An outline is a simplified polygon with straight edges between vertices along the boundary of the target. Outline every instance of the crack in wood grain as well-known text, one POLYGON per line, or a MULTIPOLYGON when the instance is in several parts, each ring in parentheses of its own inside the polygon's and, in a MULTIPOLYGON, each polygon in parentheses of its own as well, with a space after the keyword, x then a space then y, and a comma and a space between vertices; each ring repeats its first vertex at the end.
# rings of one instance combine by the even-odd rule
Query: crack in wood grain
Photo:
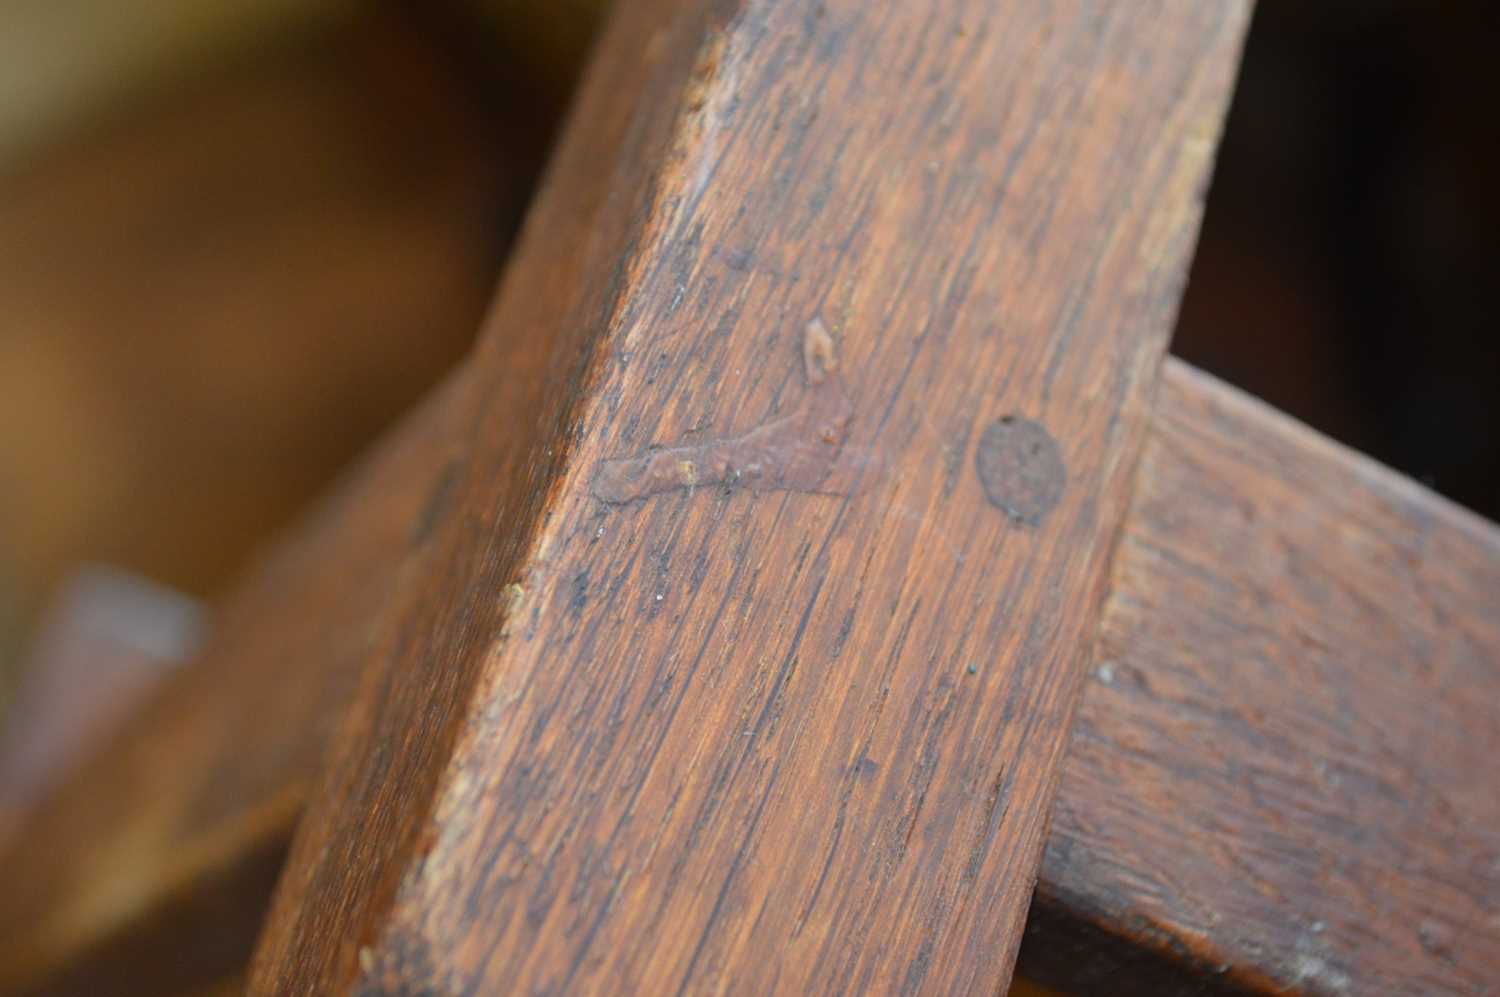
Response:
POLYGON ((769 420, 739 436, 663 449, 650 449, 637 456, 603 461, 593 483, 594 496, 609 504, 624 504, 670 491, 716 485, 760 491, 785 490, 844 496, 856 494, 871 478, 878 457, 873 449, 845 445, 853 407, 841 379, 835 341, 819 318, 813 318, 806 327, 801 347, 807 389, 797 406, 788 414, 769 420))

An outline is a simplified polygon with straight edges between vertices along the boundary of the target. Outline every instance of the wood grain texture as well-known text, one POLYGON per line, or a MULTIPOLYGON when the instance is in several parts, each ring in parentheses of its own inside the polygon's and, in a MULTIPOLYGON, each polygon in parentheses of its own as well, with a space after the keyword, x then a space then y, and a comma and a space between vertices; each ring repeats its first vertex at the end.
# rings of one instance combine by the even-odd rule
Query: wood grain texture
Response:
POLYGON ((291 858, 252 971, 252 991, 300 993, 534 990, 996 990, 1006 983, 1034 878, 1053 786, 1184 267, 1246 11, 1240 3, 869 4, 753 1, 714 8, 664 1, 623 6, 606 34, 567 134, 503 285, 475 366, 481 389, 449 513, 436 521, 427 591, 385 618, 291 858), (1067 470, 1052 508, 1024 523, 989 502, 973 468, 979 434, 1009 415, 1045 426, 1067 470), (603 469, 652 447, 705 444, 733 465, 710 488, 682 467, 678 486, 617 504, 594 490, 603 469), (819 446, 870 455, 864 480, 830 493, 802 477, 819 446), (847 428, 829 394, 798 408, 834 369, 847 396, 847 428))
POLYGON ((1078 994, 1160 993, 1500 994, 1500 635, 1500 529, 1207 376, 1170 364, 1117 562, 1096 665, 1075 724, 1022 966, 1078 994))
MULTIPOLYGON (((1480 910, 1497 895, 1483 861, 1463 865, 1494 821, 1494 792, 1452 796, 1454 778, 1485 779, 1495 723, 1493 604, 1500 558, 1496 529, 1180 364, 1169 363, 1138 485, 1115 575, 1108 653, 1080 709, 1020 965, 1076 992, 1478 992, 1495 976, 1494 930, 1480 917, 1444 942, 1443 926, 1456 911, 1452 884, 1468 885, 1480 910), (1465 683, 1433 681, 1425 662, 1449 675, 1444 639, 1466 641, 1492 664, 1465 683), (1382 754, 1381 730, 1447 729, 1438 751, 1425 736, 1405 755, 1382 754), (1348 594, 1291 610, 1308 583, 1291 565, 1318 565, 1321 591, 1348 594), (1422 665, 1406 676, 1384 643, 1394 632, 1393 648, 1422 648, 1422 665), (1362 725, 1352 729, 1343 709, 1288 710, 1289 700, 1349 704, 1362 725), (1279 740, 1245 742, 1249 729, 1273 735, 1283 722, 1299 725, 1279 740), (1480 758, 1469 764, 1451 750, 1457 736, 1480 758), (1323 774, 1352 768, 1360 777, 1328 784, 1323 774), (1265 773, 1280 773, 1280 792, 1264 793, 1265 773), (1302 634, 1326 645, 1313 664, 1302 634), (1396 819, 1390 787, 1410 794, 1396 819), (1193 593, 1163 583, 1188 574, 1193 593), (1319 801, 1305 814, 1286 799, 1319 801), (1199 705, 1184 726, 1181 702, 1199 705), (1442 854, 1446 840, 1472 846, 1442 854)), ((298 674, 346 690, 370 616, 389 604, 370 561, 347 573, 340 550, 415 560, 401 574, 420 586, 425 536, 451 488, 441 427, 416 422, 382 458, 395 473, 360 478, 375 491, 359 501, 386 496, 385 522, 337 502, 310 524, 309 557, 285 565, 257 596, 241 592, 239 620, 262 625, 304 611, 323 626, 287 632, 275 648, 251 645, 246 659, 227 654, 253 633, 236 623, 198 666, 205 673, 133 733, 184 753, 171 768, 152 768, 153 753, 135 747, 73 787, 64 815, 34 829, 50 838, 80 826, 91 843, 107 825, 127 837, 156 806, 202 818, 142 846, 148 865, 225 912, 261 910, 276 868, 260 849, 289 839, 296 810, 273 811, 280 829, 256 828, 257 799, 279 793, 301 800, 330 723, 296 712, 298 702, 329 708, 347 693, 296 684, 298 674), (134 767, 157 777, 148 796, 98 793, 134 767), (308 587, 318 565, 339 594, 308 587), (201 834, 222 843, 210 854, 187 847, 201 834), (192 740, 169 736, 183 722, 194 722, 192 740)), ((98 993, 101 979, 127 992, 168 992, 145 954, 196 952, 205 939, 239 938, 220 970, 244 960, 258 919, 214 918, 211 932, 177 912, 192 906, 159 900, 132 911, 108 943, 70 952, 48 993, 98 993)), ((98 861, 72 887, 74 904, 110 890, 120 870, 98 861)), ((16 928, 5 937, 34 945, 38 936, 16 928)), ((458 397, 434 401, 425 420, 458 397)), ((77 839, 54 842, 67 857, 77 839)))
MULTIPOLYGON (((451 586, 449 569, 438 558, 439 526, 456 516, 473 432, 509 432, 534 455, 555 425, 529 407, 535 395, 479 421, 471 380, 451 387, 377 454, 231 597, 215 639, 196 665, 30 823, 19 849, 4 857, 9 889, 0 895, 0 990, 17 993, 42 979, 42 992, 67 992, 62 967, 102 966, 89 979, 158 993, 182 982, 128 955, 161 951, 157 941, 170 938, 181 951, 234 937, 233 922, 182 917, 193 894, 223 897, 225 909, 258 909, 268 885, 266 856, 284 849, 326 735, 360 668, 382 637, 383 620, 408 617, 430 589, 451 586)), ((554 182, 577 216, 553 234, 565 256, 597 239, 607 248, 547 270, 534 289, 580 280, 601 265, 624 280, 616 250, 622 241, 598 220, 608 207, 616 230, 644 231, 641 203, 652 203, 649 168, 661 170, 661 160, 618 148, 666 147, 676 105, 660 98, 688 74, 706 35, 700 22, 639 46, 669 71, 622 88, 618 79, 594 88, 620 92, 609 128, 594 130, 595 151, 554 182), (654 135, 631 110, 637 106, 665 108, 654 135), (604 168, 611 150, 623 165, 615 175, 604 168)), ((1180 199, 1159 206, 1156 248, 1167 256, 1136 262, 1156 284, 1141 280, 1133 308, 1166 308, 1194 215, 1187 193, 1205 165, 1204 133, 1193 131, 1182 161, 1173 161, 1170 136, 1148 160, 1153 169, 1182 168, 1168 187, 1180 199)), ((737 244, 722 253, 724 278, 745 283, 778 282, 758 292, 775 294, 794 273, 778 277, 737 244)), ((972 489, 971 447, 957 437, 939 447, 945 488, 972 489)), ((793 392, 805 386, 797 350, 801 324, 793 323, 779 339, 783 352, 766 359, 793 392)), ((527 387, 524 367, 496 367, 492 350, 485 358, 488 394, 502 399, 527 387)), ((1036 160, 1012 195, 1067 196, 1049 174, 1062 167, 1036 160)), ((964 194, 960 209, 978 202, 982 170, 949 162, 957 176, 932 182, 964 194)), ((552 319, 530 327, 503 326, 516 341, 543 350, 553 335, 552 319)), ((913 527, 912 508, 900 509, 896 529, 955 554, 950 541, 913 527)), ((725 437, 760 422, 769 405, 759 397, 746 416, 721 419, 725 437)), ((1024 272, 1056 267, 1066 253, 1055 246, 1039 257, 1021 253, 1024 272)), ((1193 125, 1197 103, 1185 102, 1168 124, 1178 140, 1193 125)), ((1021 215, 1023 232, 1039 237, 1037 213, 1051 210, 1044 199, 1021 215)), ((1020 329, 1054 320, 1059 304, 1051 298, 1020 329)), ((1228 60, 1236 27, 1232 19, 1219 37, 1220 60, 1228 60)), ((1201 85, 1217 92, 1230 72, 1226 61, 1201 85)), ((973 262, 996 255, 976 251, 960 287, 974 283, 973 262)), ((1130 185, 1121 178, 1112 195, 1122 199, 1130 185)), ((1097 307, 1125 325, 1102 297, 1097 307)), ((1055 99, 1079 96, 1061 83, 1055 99)), ((1164 114, 1160 104, 1147 104, 1139 113, 1164 114)), ((1075 291, 1075 310, 1094 299, 1075 291)), ((1084 22, 1095 7, 1071 8, 1084 22)), ((491 515, 472 528, 494 529, 491 515)))

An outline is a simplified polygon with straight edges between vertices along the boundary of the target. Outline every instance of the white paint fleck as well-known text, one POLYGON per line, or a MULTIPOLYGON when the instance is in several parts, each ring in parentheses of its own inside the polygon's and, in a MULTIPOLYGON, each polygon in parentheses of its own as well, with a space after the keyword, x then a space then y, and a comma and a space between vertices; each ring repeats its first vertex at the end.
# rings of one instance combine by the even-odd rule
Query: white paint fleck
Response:
POLYGON ((1300 988, 1306 984, 1313 984, 1318 989, 1336 993, 1348 991, 1352 982, 1348 974, 1331 964, 1326 957, 1326 944, 1318 937, 1326 928, 1326 922, 1316 921, 1309 926, 1309 932, 1298 937, 1287 968, 1293 985, 1300 988))
POLYGON ((1327 990, 1339 992, 1347 991, 1351 982, 1348 975, 1331 966, 1324 960, 1312 954, 1300 953, 1292 959, 1293 983, 1299 986, 1306 983, 1313 983, 1327 990))

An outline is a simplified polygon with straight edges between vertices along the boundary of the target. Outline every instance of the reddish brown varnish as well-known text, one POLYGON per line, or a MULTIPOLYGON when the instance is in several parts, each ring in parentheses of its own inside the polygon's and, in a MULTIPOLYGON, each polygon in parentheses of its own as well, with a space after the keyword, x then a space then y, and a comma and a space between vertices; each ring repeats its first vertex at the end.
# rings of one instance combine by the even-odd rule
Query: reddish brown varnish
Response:
MULTIPOLYGON (((1253 547, 1264 533, 1246 532, 1246 518, 1305 524, 1281 532, 1281 556, 1315 557, 1335 589, 1373 594, 1421 591, 1467 638, 1449 646, 1500 658, 1482 627, 1500 565, 1500 531, 1178 363, 1169 363, 1110 600, 1111 658, 1098 662, 1083 704, 1022 954, 1022 966, 1080 993, 1271 992, 1318 988, 1313 972, 1346 984, 1343 991, 1458 992, 1484 979, 1495 937, 1478 918, 1472 931, 1442 933, 1457 905, 1444 881, 1474 884, 1470 910, 1488 897, 1483 861, 1466 869, 1466 848, 1421 872, 1390 856, 1423 854, 1454 833, 1483 834, 1492 796, 1472 796, 1448 817, 1390 819, 1374 833, 1338 813, 1367 813, 1376 804, 1367 777, 1348 784, 1311 820, 1241 780, 1251 761, 1306 783, 1296 795, 1309 800, 1331 791, 1325 774, 1345 765, 1408 778, 1387 760, 1356 750, 1327 717, 1286 712, 1285 697, 1355 693, 1367 728, 1389 728, 1455 714, 1443 704, 1462 694, 1471 713, 1450 722, 1455 735, 1483 734, 1495 725, 1471 712, 1500 702, 1494 671, 1452 689, 1375 670, 1367 681, 1358 662, 1399 658, 1371 652, 1358 615, 1312 603, 1296 618, 1347 661, 1310 683, 1302 638, 1264 645, 1254 656, 1277 680, 1240 677, 1241 657, 1224 633, 1267 635, 1268 603, 1246 616, 1240 602, 1180 593, 1172 579, 1181 563, 1212 571, 1225 594, 1283 591, 1277 603, 1292 603, 1283 574, 1260 562, 1218 564, 1226 538, 1253 547), (1264 725, 1280 714, 1306 725, 1278 760, 1265 753, 1276 740, 1242 743, 1246 717, 1264 725), (1189 673, 1203 705, 1189 728, 1176 719, 1157 676, 1189 673), (1341 869, 1375 869, 1370 899, 1289 878, 1341 869), (1448 566, 1437 586, 1422 577, 1430 558, 1386 554, 1423 538, 1448 566), (1256 877, 1224 871, 1220 835, 1260 865, 1256 877), (1329 539, 1360 523, 1374 523, 1378 542, 1331 545, 1329 539), (1384 923, 1363 914, 1371 901, 1399 913, 1384 923), (1154 555, 1151 537, 1170 541, 1178 560, 1154 555), (1373 930, 1391 942, 1391 955, 1362 941, 1373 930), (1220 632, 1190 621, 1205 612, 1220 632)), ((255 808, 242 803, 145 854, 155 890, 191 883, 190 892, 160 895, 123 924, 118 938, 56 953, 50 993, 85 993, 100 981, 129 981, 135 990, 165 991, 155 958, 183 970, 185 953, 203 953, 220 972, 245 958, 296 811, 274 811, 280 825, 257 824, 255 808), (223 843, 209 854, 184 848, 199 836, 223 843)), ((108 754, 62 803, 74 814, 84 799, 128 802, 100 780, 136 769, 156 775, 163 792, 118 815, 94 811, 123 830, 172 799, 252 800, 272 786, 301 787, 317 759, 326 723, 274 723, 310 697, 293 672, 334 683, 350 661, 335 656, 294 669, 296 644, 285 647, 287 672, 260 701, 232 682, 244 663, 217 650, 201 666, 237 666, 211 683, 189 683, 190 710, 152 710, 125 757, 108 754), (240 729, 193 723, 197 752, 165 770, 138 762, 150 744, 172 744, 175 727, 225 712, 268 718, 240 729)), ((389 459, 417 482, 387 531, 341 509, 313 525, 331 541, 395 558, 438 517, 452 476, 441 459, 440 423, 430 411, 389 459)), ((336 632, 358 633, 329 602, 253 601, 248 591, 239 598, 254 619, 312 604, 336 632)), ((1429 787, 1487 771, 1449 752, 1418 761, 1429 787)), ((77 883, 74 906, 110 891, 122 870, 104 868, 77 883)), ((1395 603, 1374 640, 1393 622, 1419 642, 1440 634, 1395 603)), ((242 646, 252 635, 231 628, 227 646, 242 646)), ((174 808, 210 817, 199 803, 174 808)), ((95 832, 96 848, 118 840, 95 832)))
POLYGON ((367 667, 291 855, 251 973, 256 992, 555 991, 992 991, 1006 985, 1039 860, 1046 816, 1191 239, 1246 10, 1239 4, 1174 1, 1143 13, 1097 2, 893 4, 757 0, 718 7, 659 0, 617 7, 474 360, 479 398, 447 515, 436 518, 428 591, 380 620, 367 667), (599 499, 600 466, 663 440, 730 440, 809 391, 813 445, 878 447, 889 473, 858 494, 679 487, 621 505, 599 499), (1037 526, 1021 528, 984 496, 970 455, 981 428, 1013 411, 1046 425, 1067 463, 1066 489, 1037 526), (791 358, 814 315, 836 330, 848 428, 791 358), (775 266, 727 266, 732 250, 775 266))
POLYGON ((1202 374, 1170 366, 1121 547, 1093 674, 1077 719, 1025 951, 1025 966, 1079 994, 1248 992, 1333 994, 1472 995, 1500 989, 1500 568, 1500 529, 1202 374))
POLYGON ((108 933, 188 908, 169 888, 232 866, 236 847, 287 826, 308 769, 285 761, 323 742, 306 734, 351 702, 264 936, 253 984, 263 992, 547 987, 636 989, 996 989, 1007 979, 1036 868, 1052 787, 1183 270, 1245 14, 1243 4, 1166 2, 1148 16, 1101 3, 924 6, 753 2, 715 7, 658 1, 623 6, 602 45, 481 347, 459 383, 368 464, 240 596, 205 660, 27 830, 57 843, 44 862, 16 864, 12 893, 0 899, 1 964, 39 975, 108 933), (810 315, 838 330, 838 367, 851 414, 840 451, 880 452, 886 473, 859 495, 694 488, 612 506, 593 491, 599 468, 656 440, 728 439, 818 387, 790 358, 810 315), (1066 489, 1036 526, 1021 527, 985 497, 973 456, 982 428, 1015 411, 1044 425, 1067 463, 1066 489), (137 860, 125 891, 104 889, 122 854, 137 860))
MULTIPOLYGON (((412 407, 470 347, 530 187, 529 157, 539 146, 517 115, 474 92, 454 52, 414 25, 412 11, 441 5, 357 4, 345 8, 352 16, 320 17, 307 5, 239 57, 196 61, 179 85, 122 89, 118 120, 94 121, 72 138, 7 165, 0 193, 0 447, 4 608, 0 644, 79 561, 104 557, 156 580, 219 598, 276 526, 291 520, 366 443, 412 407)), ((0 648, 0 684, 10 685, 15 654, 0 648)), ((134 68, 154 80, 160 67, 150 59, 134 68)))

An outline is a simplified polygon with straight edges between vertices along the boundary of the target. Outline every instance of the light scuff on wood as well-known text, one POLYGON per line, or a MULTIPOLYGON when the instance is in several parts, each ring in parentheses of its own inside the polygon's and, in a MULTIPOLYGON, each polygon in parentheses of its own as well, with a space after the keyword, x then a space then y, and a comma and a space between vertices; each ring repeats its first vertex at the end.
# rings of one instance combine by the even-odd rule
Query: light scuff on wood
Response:
POLYGON ((805 328, 802 351, 807 388, 791 413, 771 419, 740 436, 665 449, 652 449, 638 457, 607 460, 601 465, 593 484, 594 495, 606 503, 623 504, 673 490, 717 486, 765 491, 788 490, 817 494, 853 496, 879 472, 879 453, 869 447, 844 448, 853 409, 839 373, 835 343, 820 319, 814 317, 805 328))

